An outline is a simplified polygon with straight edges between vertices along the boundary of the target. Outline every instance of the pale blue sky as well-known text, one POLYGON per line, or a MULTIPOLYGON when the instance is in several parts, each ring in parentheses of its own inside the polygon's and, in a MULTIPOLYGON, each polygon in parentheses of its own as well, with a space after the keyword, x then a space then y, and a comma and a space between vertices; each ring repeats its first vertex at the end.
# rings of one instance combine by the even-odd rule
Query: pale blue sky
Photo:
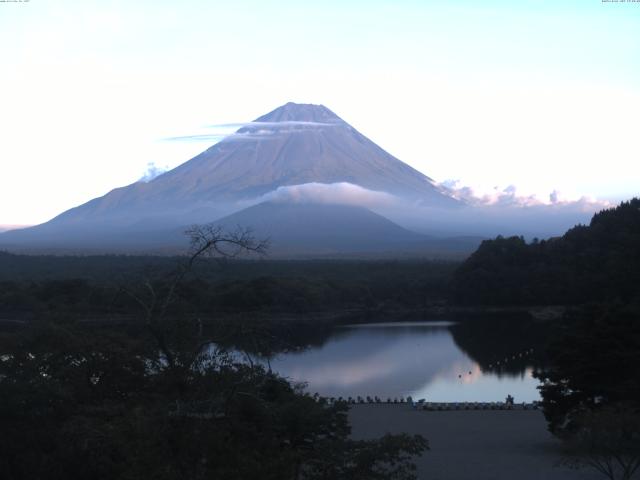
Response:
POLYGON ((615 200, 640 194, 640 3, 606 3, 599 0, 561 1, 321 1, 96 1, 32 0, 27 3, 0 3, 0 223, 35 223, 141 177, 148 163, 173 167, 206 148, 207 144, 168 142, 162 138, 200 132, 205 125, 249 121, 288 101, 323 103, 391 153, 439 181, 453 178, 482 190, 513 184, 523 193, 535 193, 545 198, 554 188, 570 196, 586 195, 615 200))

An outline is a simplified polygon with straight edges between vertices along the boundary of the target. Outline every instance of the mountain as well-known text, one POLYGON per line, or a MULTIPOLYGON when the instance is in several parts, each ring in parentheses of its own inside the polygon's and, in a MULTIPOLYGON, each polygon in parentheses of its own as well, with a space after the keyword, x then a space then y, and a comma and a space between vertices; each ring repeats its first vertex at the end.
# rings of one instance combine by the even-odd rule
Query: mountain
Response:
POLYGON ((192 159, 148 182, 139 182, 113 190, 107 194, 65 212, 45 224, 1 235, 0 244, 53 244, 57 246, 98 242, 134 243, 142 248, 146 242, 152 247, 158 244, 157 231, 169 231, 189 224, 210 222, 268 199, 273 193, 292 186, 349 184, 356 188, 356 197, 362 193, 400 199, 416 204, 446 208, 460 206, 459 202, 435 185, 431 179, 391 155, 361 134, 326 107, 319 105, 287 103, 241 128, 192 159))
POLYGON ((389 220, 363 207, 354 206, 299 203, 264 202, 235 213, 216 222, 230 231, 240 226, 250 226, 255 237, 260 238, 270 238, 270 255, 299 255, 368 252, 379 252, 415 249, 424 244, 427 237, 402 228, 389 220))
POLYGON ((277 257, 339 256, 363 254, 369 256, 381 256, 401 253, 410 256, 455 256, 466 255, 475 250, 483 239, 479 237, 462 237, 444 238, 434 237, 413 232, 398 225, 386 218, 363 207, 343 205, 331 205, 302 202, 293 203, 289 202, 270 201, 255 205, 214 222, 227 230, 233 230, 237 228, 250 227, 254 237, 261 239, 269 239, 269 255, 277 257))
POLYGON ((109 219, 124 224, 131 224, 156 217, 185 216, 199 220, 213 220, 229 203, 254 200, 280 187, 310 183, 326 183, 347 182, 372 190, 385 192, 436 206, 455 206, 458 202, 439 190, 429 178, 391 155, 361 134, 324 106, 289 103, 257 119, 185 163, 147 183, 141 182, 113 190, 104 196, 65 212, 52 221, 56 223, 84 220, 109 219))

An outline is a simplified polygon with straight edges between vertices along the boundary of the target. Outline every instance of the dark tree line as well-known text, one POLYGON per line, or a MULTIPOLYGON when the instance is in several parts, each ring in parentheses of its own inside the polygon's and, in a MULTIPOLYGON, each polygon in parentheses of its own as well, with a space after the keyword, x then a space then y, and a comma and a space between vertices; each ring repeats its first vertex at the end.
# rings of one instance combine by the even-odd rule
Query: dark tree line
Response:
POLYGON ((376 441, 350 441, 346 404, 326 404, 260 367, 234 363, 225 353, 194 349, 198 326, 185 323, 172 329, 169 347, 175 355, 170 366, 159 354, 155 339, 145 331, 125 333, 56 322, 43 324, 1 340, 0 381, 0 469, 5 479, 65 479, 70 478, 125 479, 143 478, 172 479, 222 478, 227 479, 263 478, 267 479, 414 478, 411 457, 422 452, 426 445, 422 437, 389 436, 376 441))
POLYGON ((457 303, 466 304, 518 305, 551 304, 575 305, 590 302, 629 302, 640 297, 640 199, 635 198, 612 209, 604 210, 594 215, 588 226, 579 225, 569 230, 561 237, 527 243, 522 237, 498 238, 486 241, 461 265, 454 275, 452 283, 452 297, 457 303))
MULTIPOLYGON (((174 310, 182 312, 186 310, 202 314, 224 312, 302 313, 351 309, 370 310, 403 308, 418 309, 442 302, 447 296, 447 284, 457 264, 441 262, 343 261, 222 261, 204 258, 179 285, 174 310)), ((33 257, 0 253, 0 318, 21 315, 95 315, 109 313, 125 314, 136 307, 132 299, 119 294, 121 285, 143 282, 146 277, 168 278, 179 258, 146 257, 147 266, 143 257, 131 257, 129 265, 122 257, 33 257), (109 258, 113 258, 114 265, 109 269, 109 258)))

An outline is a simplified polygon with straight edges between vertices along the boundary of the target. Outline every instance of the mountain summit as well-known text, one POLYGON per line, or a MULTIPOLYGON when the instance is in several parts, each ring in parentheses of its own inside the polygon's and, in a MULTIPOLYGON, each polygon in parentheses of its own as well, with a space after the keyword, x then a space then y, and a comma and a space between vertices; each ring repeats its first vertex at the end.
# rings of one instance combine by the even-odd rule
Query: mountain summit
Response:
POLYGON ((283 105, 255 120, 255 122, 314 122, 321 123, 325 122, 330 123, 344 123, 344 121, 329 109, 323 105, 305 104, 297 104, 289 101, 287 104, 283 105))
POLYGON ((25 238, 39 231, 64 237, 76 230, 113 231, 122 230, 139 232, 212 221, 268 199, 270 194, 288 187, 311 185, 353 184, 356 191, 384 195, 427 206, 452 207, 460 204, 437 187, 431 179, 388 153, 356 130, 326 107, 322 105, 287 103, 247 124, 192 159, 148 182, 139 182, 113 190, 107 194, 65 212, 43 225, 22 231, 20 235, 25 238))

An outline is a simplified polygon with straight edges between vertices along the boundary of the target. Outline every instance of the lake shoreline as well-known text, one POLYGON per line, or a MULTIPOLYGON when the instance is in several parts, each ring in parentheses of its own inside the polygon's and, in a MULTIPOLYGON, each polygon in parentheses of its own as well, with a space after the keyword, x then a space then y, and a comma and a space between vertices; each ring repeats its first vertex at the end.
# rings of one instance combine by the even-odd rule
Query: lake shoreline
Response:
MULTIPOLYGON (((451 316, 457 317, 466 315, 482 317, 488 315, 514 315, 518 314, 527 315, 530 319, 542 321, 561 319, 568 307, 560 305, 500 306, 475 306, 435 305, 422 308, 392 308, 362 309, 358 308, 307 312, 266 312, 262 311, 248 312, 217 312, 197 314, 188 314, 194 317, 201 317, 204 323, 215 322, 221 320, 248 318, 270 321, 307 323, 311 321, 337 325, 351 323, 358 323, 384 321, 381 317, 396 317, 400 322, 412 318, 416 321, 438 321, 451 316)), ((102 325, 130 324, 138 320, 139 316, 135 314, 75 314, 73 319, 80 323, 102 325)), ((36 320, 37 315, 31 314, 22 314, 18 312, 9 316, 0 317, 0 326, 18 326, 27 325, 36 320)), ((460 317, 454 320, 461 321, 460 317)))

